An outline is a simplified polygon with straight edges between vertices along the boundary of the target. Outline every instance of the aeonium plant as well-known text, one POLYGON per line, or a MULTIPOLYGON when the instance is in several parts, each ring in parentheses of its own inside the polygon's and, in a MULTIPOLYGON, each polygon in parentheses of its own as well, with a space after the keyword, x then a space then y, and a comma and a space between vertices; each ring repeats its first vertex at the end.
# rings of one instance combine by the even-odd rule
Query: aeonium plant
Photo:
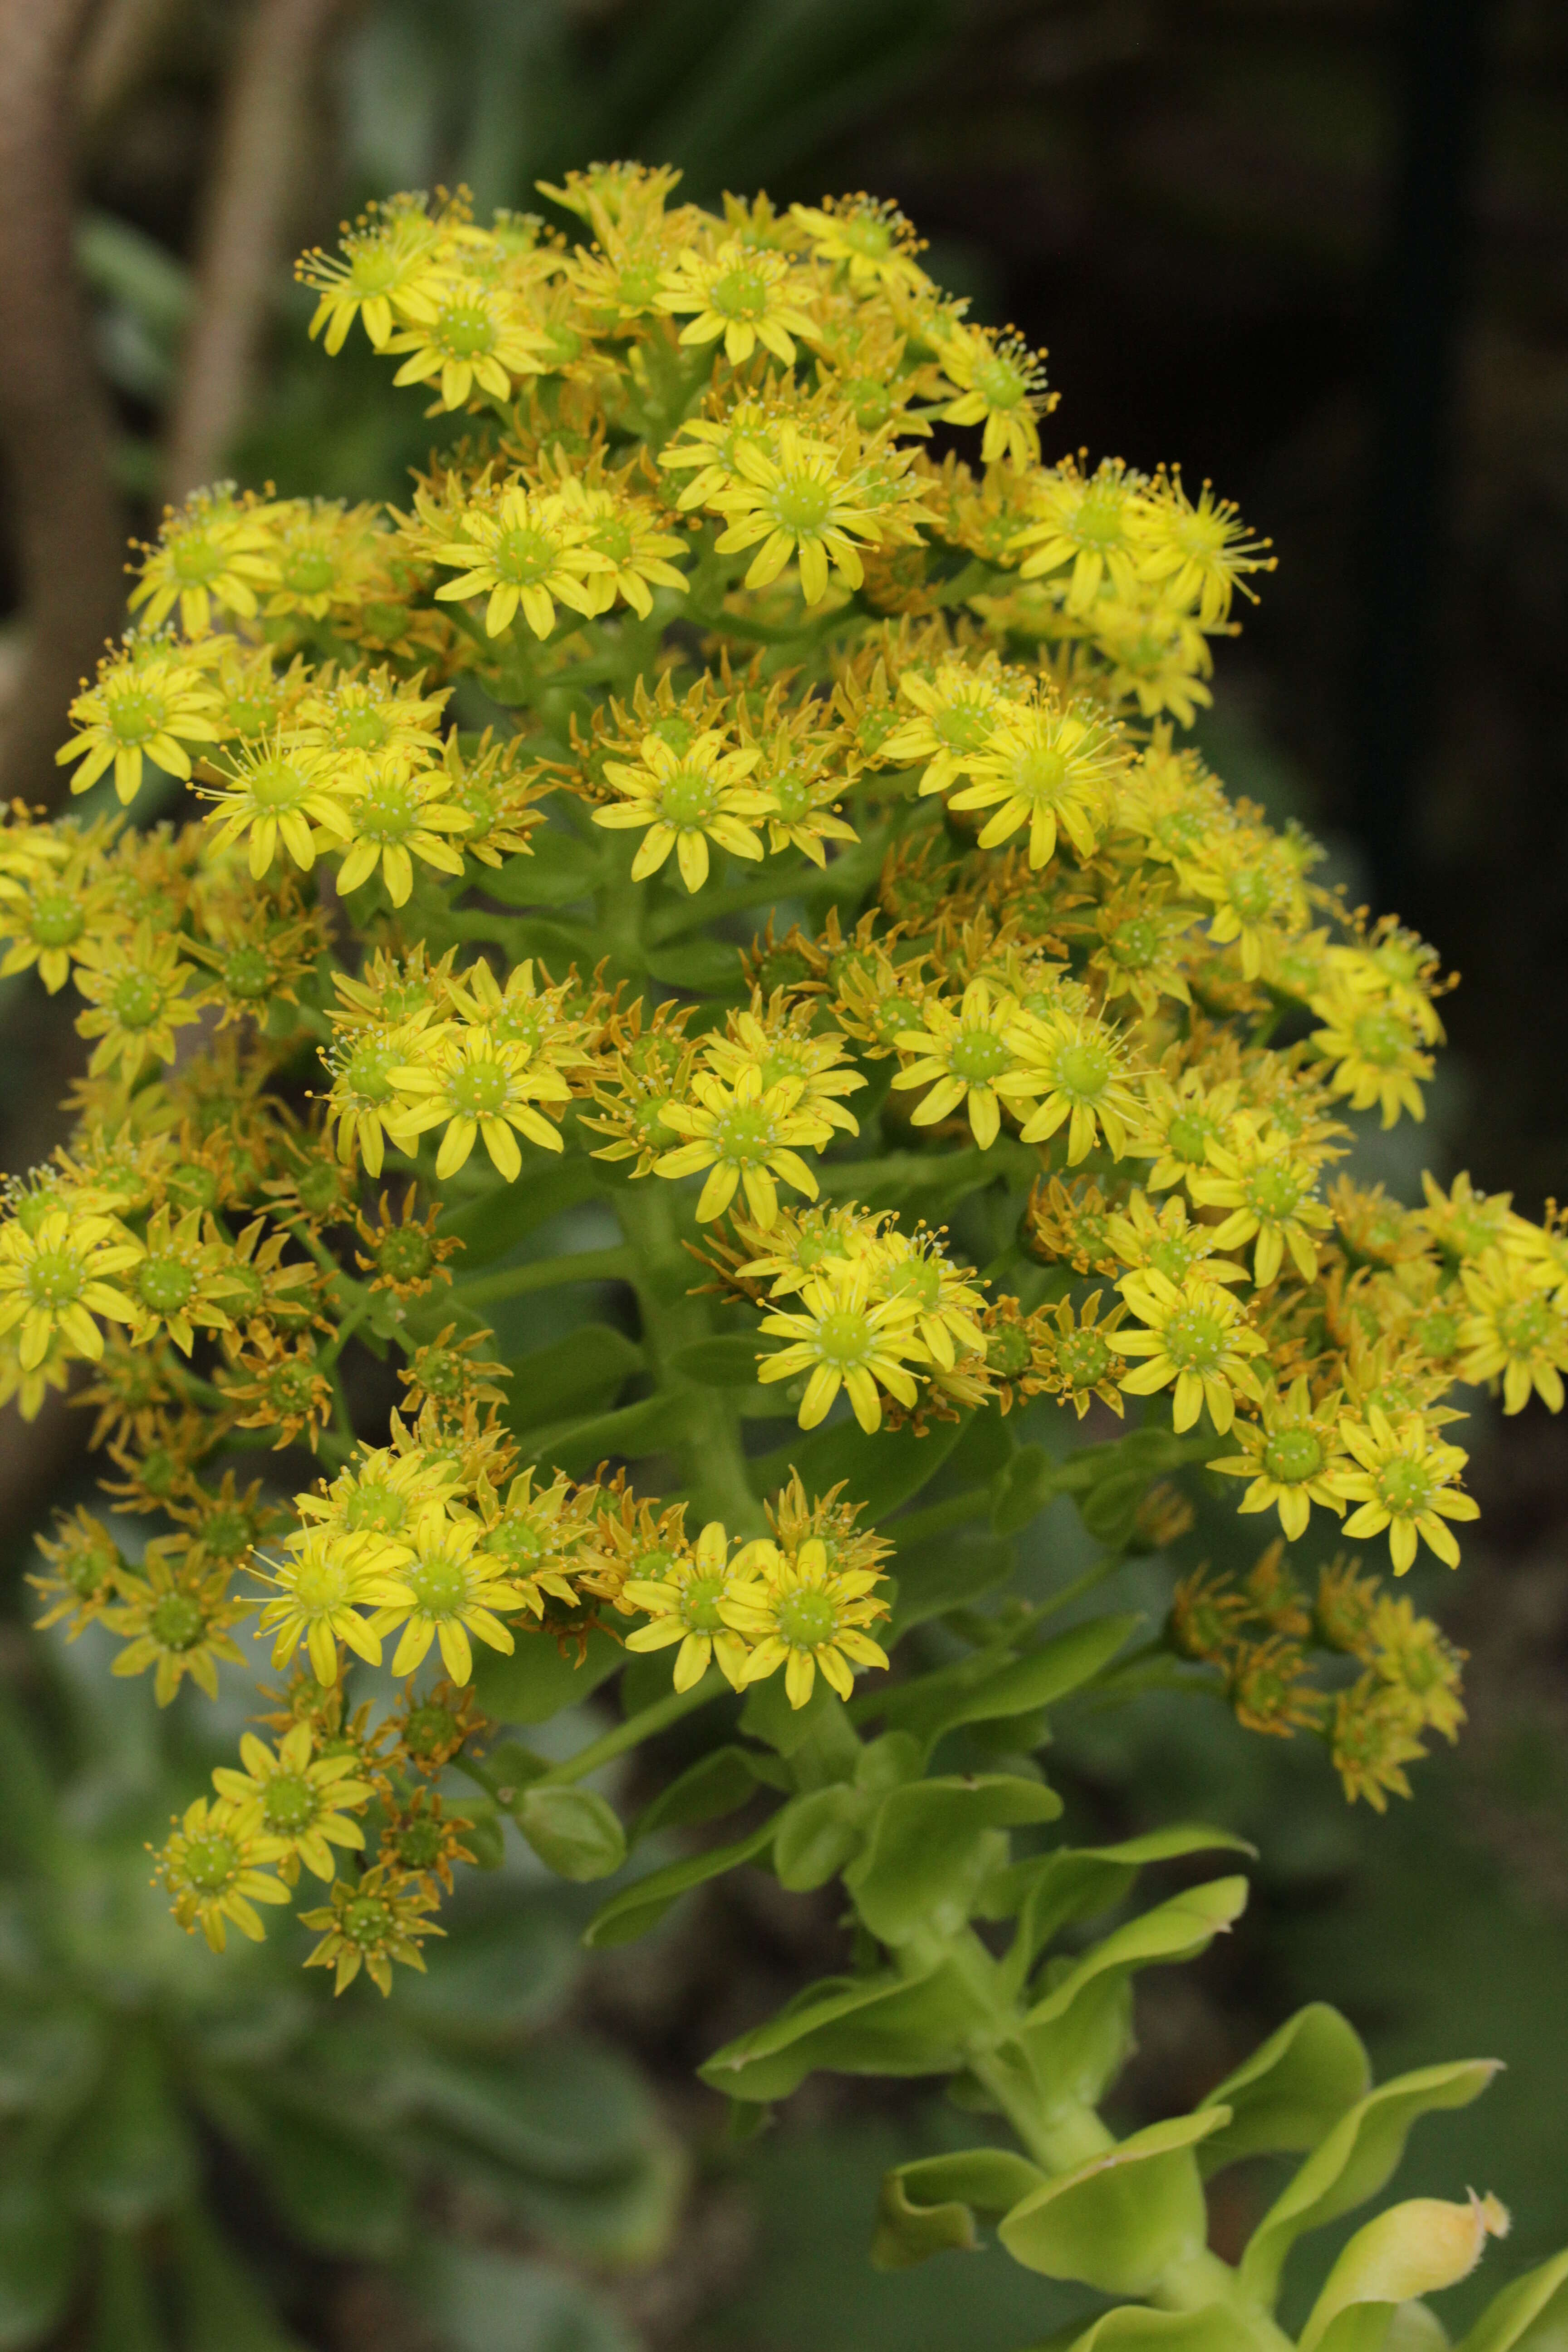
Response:
MULTIPOLYGON (((26 1414, 77 1373, 121 1509, 157 1523, 134 1562, 96 1517, 65 1523, 46 1547, 47 1613, 121 1636, 117 1671, 209 1689, 251 1620, 286 1685, 158 1858, 177 1916, 217 1948, 297 1902, 338 1985, 421 1967, 451 1871, 491 1856, 508 1818, 551 1869, 584 1882, 621 1869, 628 1831, 590 1777, 689 1715, 699 1752, 631 1823, 634 1839, 742 1813, 748 1827, 612 1891, 589 1939, 640 1934, 690 1885, 750 1862, 801 1891, 840 1878, 853 1910, 848 1969, 708 2063, 742 2108, 786 2095, 811 2068, 950 2077, 1016 2140, 892 2177, 878 2250, 892 2262, 966 2240, 987 2211, 1016 2260, 1109 2298, 1093 2334, 1278 2347, 1273 2302, 1290 2241, 1382 2188, 1415 2115, 1478 2091, 1485 2067, 1438 2068, 1373 2092, 1349 2026, 1309 2010, 1194 2114, 1116 2143, 1097 2109, 1123 2057, 1133 1972, 1194 1953, 1240 1908, 1241 1881, 1203 1885, 1059 1959, 1052 1939, 1122 1900, 1142 1863, 1226 1842, 1199 1827, 1094 1852, 1048 1843, 1059 1805, 1034 1757, 1054 1704, 1165 1679, 1219 1690, 1259 1733, 1321 1735, 1350 1795, 1383 1806, 1431 1732, 1457 1733, 1460 1660, 1434 1624, 1352 1558, 1302 1587, 1284 1554, 1319 1514, 1405 1572, 1422 1548, 1454 1567, 1469 1499, 1449 1396, 1467 1382, 1559 1409, 1568 1346, 1568 1239, 1459 1180, 1407 1206, 1344 1171, 1356 1118, 1417 1118, 1441 1033, 1435 952, 1315 883, 1316 845, 1228 793, 1184 741, 1237 598, 1270 560, 1228 504, 1173 473, 1041 457, 1042 360, 942 292, 885 203, 678 205, 673 173, 616 165, 545 189, 574 229, 401 196, 301 263, 328 352, 359 332, 430 396, 443 438, 402 512, 215 488, 173 514, 139 563, 132 628, 78 699, 60 758, 96 813, 45 824, 17 807, 0 837, 7 969, 79 990, 91 1053, 69 1145, 12 1192, 0 1241, 1 1378, 26 1414), (1185 1576, 1157 1633, 1088 1601, 1099 1577, 1180 1534, 1197 1464, 1275 1535, 1245 1577, 1185 1576), (1204 2248, 1204 2170, 1265 2148, 1306 2158, 1237 2268, 1204 2248), (1013 1591, 1010 1539, 1069 1492, 1103 1557, 1043 1601, 1013 1591), (621 1673, 622 1719, 563 1759, 493 1733, 540 1723, 621 1673), (1044 1440, 1055 1407, 1103 1433, 1068 1454, 1044 1440), (184 811, 137 824, 150 769, 184 811), (527 1332, 528 1306, 556 1294, 554 1337, 527 1332)), ((1504 2216, 1489 2200, 1394 2207, 1350 2242, 1301 2340, 1361 2352, 1436 2329, 1418 2299, 1463 2273, 1504 2216)), ((1546 2323, 1562 2265, 1509 2289, 1474 2341, 1494 2352, 1546 2323)))

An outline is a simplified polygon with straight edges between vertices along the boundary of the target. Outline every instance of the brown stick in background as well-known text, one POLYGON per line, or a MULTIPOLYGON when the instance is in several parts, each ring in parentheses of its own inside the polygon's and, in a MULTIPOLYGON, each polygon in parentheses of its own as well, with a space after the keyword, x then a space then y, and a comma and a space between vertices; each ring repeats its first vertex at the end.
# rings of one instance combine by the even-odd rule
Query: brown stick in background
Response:
POLYGON ((175 503, 219 473, 243 424, 256 373, 258 352, 297 198, 310 119, 311 86, 322 41, 338 0, 258 0, 239 41, 226 90, 216 151, 205 196, 197 259, 197 302, 181 362, 177 395, 168 434, 164 494, 175 503))
POLYGON ((64 736, 66 706, 118 624, 122 605, 126 520, 111 472, 112 414, 96 367, 73 254, 75 119, 74 71, 93 0, 0 0, 0 442, 19 579, 24 636, 0 722, 0 796, 57 801, 63 784, 52 755, 64 736))

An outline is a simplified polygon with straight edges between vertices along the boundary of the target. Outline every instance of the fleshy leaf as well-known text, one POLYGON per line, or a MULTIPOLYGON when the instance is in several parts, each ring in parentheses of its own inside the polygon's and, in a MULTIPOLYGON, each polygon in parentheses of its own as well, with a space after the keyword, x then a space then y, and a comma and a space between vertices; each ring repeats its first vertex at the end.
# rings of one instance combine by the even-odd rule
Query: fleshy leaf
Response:
POLYGON ((1354 2234, 1338 2256, 1300 2336, 1300 2352, 1313 2352, 1330 2337, 1341 2335, 1340 2322, 1360 2312, 1383 2312, 1384 2333, 1394 2306, 1456 2284, 1476 2268, 1489 2236, 1507 2233, 1508 2215, 1494 2200, 1472 2195, 1465 2205, 1427 2197, 1404 2201, 1377 2215, 1354 2234))
POLYGON ((1108 2294, 1145 2294, 1171 2264, 1200 2253, 1205 2245, 1206 2211, 1194 2148, 1226 2119, 1223 2109, 1159 2122, 1025 2198, 1001 2222, 999 2236, 1010 2253, 1024 2266, 1059 2279, 1079 2281, 1108 2294))
POLYGON ((1205 2174, 1247 2156, 1308 2152, 1371 2087, 1370 2067, 1363 2043, 1346 2020, 1328 2004, 1314 2003, 1300 2011, 1201 2103, 1204 2106, 1224 2105, 1231 2108, 1231 2125, 1205 2144, 1202 2161, 1205 2174))
POLYGON ((1455 2352, 1512 2352, 1512 2347, 1540 2342, 1543 2352, 1548 2345, 1560 2341, 1568 2314, 1568 2252, 1566 2249, 1505 2286, 1494 2298, 1457 2347, 1455 2352))
POLYGON ((1500 2062, 1473 2060, 1433 2066, 1401 2076, 1373 2091, 1346 2114, 1303 2164, 1254 2231, 1240 2265, 1242 2280, 1250 2292, 1270 2305, 1277 2295, 1285 2258, 1299 2237, 1352 2210, 1383 2187, 1398 2165, 1411 2125, 1426 2113, 1467 2105, 1489 2084, 1500 2062))
POLYGON ((735 2098, 764 2102, 787 2095, 815 2070, 902 2076, 954 2073, 965 2063, 965 2046, 975 2024, 973 1986, 969 1975, 948 1961, 914 1977, 890 1971, 816 1984, 769 2021, 725 2046, 699 2071, 710 2086, 735 2098))
POLYGON ((867 1927, 883 1944, 899 1945, 920 1934, 951 1935, 963 1926, 994 1855, 994 1832, 1058 1817, 1061 1800, 1043 1784, 1018 1776, 932 1778, 897 1789, 885 1798, 876 1816, 864 1853, 845 1871, 845 1882, 867 1927))
POLYGON ((679 1895, 728 1870, 755 1859, 770 1845, 775 1831, 772 1819, 744 1839, 687 1858, 648 1874, 605 1903, 584 1932, 584 1943, 594 1948, 631 1941, 653 1930, 679 1895))
POLYGON ((1008 2151, 988 2147, 917 2160, 889 2171, 883 2179, 870 2259, 875 2267, 885 2270, 908 2267, 945 2248, 973 2249, 979 2245, 974 2213, 1002 2214, 1043 2184, 1047 2177, 1025 2158, 1008 2151))

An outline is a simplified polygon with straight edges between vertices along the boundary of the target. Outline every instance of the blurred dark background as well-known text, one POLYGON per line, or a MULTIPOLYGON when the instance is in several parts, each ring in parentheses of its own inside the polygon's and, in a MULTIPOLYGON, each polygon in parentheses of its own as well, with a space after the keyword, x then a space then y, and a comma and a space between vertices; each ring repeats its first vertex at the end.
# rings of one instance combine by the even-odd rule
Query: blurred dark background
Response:
MULTIPOLYGON (((1463 976, 1444 1009, 1452 1040, 1425 1130, 1398 1129, 1374 1167, 1414 1198, 1422 1163, 1506 1190, 1532 1215, 1568 1181, 1568 11, 1545 0, 0 0, 1 791, 45 797, 68 692, 118 616, 123 536, 153 526, 162 497, 223 472, 290 491, 395 497, 430 428, 357 339, 335 365, 304 339, 310 309, 287 264, 373 194, 466 182, 479 206, 536 205, 535 179, 616 153, 680 163, 694 198, 765 184, 779 200, 862 187, 897 199, 930 240, 933 274, 1047 348, 1062 402, 1047 425, 1047 456, 1079 447, 1211 478, 1276 545, 1279 567, 1219 663, 1202 744, 1226 782, 1314 829, 1354 899, 1397 908, 1463 976)), ((1522 2200, 1530 2247, 1563 2234, 1561 2122, 1568 2080, 1568 1447, 1543 1413, 1504 1424, 1482 1402, 1465 1432, 1485 1517, 1461 1580, 1418 1595, 1472 1652, 1472 1728, 1458 1756, 1422 1769, 1416 1804, 1384 1822, 1347 1815, 1319 1767, 1218 1733, 1191 1772, 1194 1804, 1240 1777, 1270 1850, 1258 1916, 1210 1976, 1155 1995, 1142 2025, 1148 2065, 1184 2098, 1310 1991, 1349 2006, 1387 2064, 1505 2042, 1515 2071, 1496 2121, 1462 2142, 1471 2176, 1522 2200)), ((772 2348, 946 2345, 968 2305, 862 2275, 863 2206, 894 2126, 852 2100, 822 2144, 781 2134, 763 2165, 770 2219, 745 2221, 715 2191, 681 2260, 631 2303, 651 2337, 772 2348)), ((52 1107, 76 1049, 65 1002, 46 1005, 29 976, 0 984, 0 1160, 24 1168, 58 1139, 52 1107)), ((609 2026, 679 2070, 731 1999, 700 1972, 667 1999, 607 1970, 593 1996, 609 2026)), ((46 1419, 24 1445, 9 1415, 0 1432, 5 1544, 16 1558, 79 1434, 74 1417, 46 1419)), ((1177 1729, 1153 1720, 1063 1758, 1114 1820, 1142 1773, 1172 1769, 1177 1729)), ((726 1964, 790 1982, 794 1931, 771 1916, 719 1922, 726 1964)))

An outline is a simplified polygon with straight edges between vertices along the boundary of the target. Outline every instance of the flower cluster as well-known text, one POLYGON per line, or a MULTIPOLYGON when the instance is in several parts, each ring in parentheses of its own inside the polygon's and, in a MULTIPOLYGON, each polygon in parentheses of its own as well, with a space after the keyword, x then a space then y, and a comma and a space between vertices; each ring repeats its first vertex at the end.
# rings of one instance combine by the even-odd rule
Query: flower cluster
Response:
MULTIPOLYGON (((130 627, 69 709, 70 814, 0 820, 0 970, 75 995, 89 1052, 66 1147, 7 1192, 0 1223, 0 1398, 34 1415, 59 1391, 92 1410, 116 1526, 79 1514, 45 1546, 46 1618, 119 1636, 117 1671, 212 1691, 253 1621, 289 1682, 266 1727, 177 1825, 160 1863, 179 1917, 217 1943, 310 1877, 327 1888, 316 1958, 342 1983, 414 1962, 455 1864, 486 1853, 505 1804, 483 1775, 487 1726, 531 1709, 559 1659, 601 1670, 673 1652, 664 1714, 723 1685, 819 1720, 885 1663, 887 1540, 861 1523, 856 1491, 912 1495, 952 1439, 1002 1479, 1050 1405, 1204 1458, 1294 1545, 1325 1528, 1454 1563, 1467 1496, 1456 1389, 1561 1408, 1568 1358, 1568 1237, 1459 1178, 1405 1205, 1354 1179, 1359 1128, 1421 1116, 1445 985, 1430 948, 1322 887, 1312 840, 1228 793, 1184 738, 1237 605, 1271 559, 1226 502, 1176 474, 1044 453, 1044 358, 941 289, 897 210, 870 199, 684 205, 670 173, 606 165, 544 190, 571 228, 396 197, 300 264, 326 352, 360 334, 455 424, 400 511, 216 487, 171 512, 136 562, 130 627), (378 1662, 405 1691, 373 1732, 354 1677, 378 1662), (528 1300, 554 1290, 562 1318, 531 1329, 528 1300)), ((1379 1802, 1431 1728, 1458 1723, 1452 1657, 1427 1622, 1335 1570, 1309 1612, 1276 1559, 1244 1588, 1184 1584, 1171 1642, 1218 1669, 1245 1722, 1326 1727, 1347 1787, 1379 1802), (1361 1678, 1307 1687, 1312 1629, 1361 1678)), ((1168 1540, 1188 1505, 1142 1480, 1128 1505, 1138 1543, 1168 1540)))

